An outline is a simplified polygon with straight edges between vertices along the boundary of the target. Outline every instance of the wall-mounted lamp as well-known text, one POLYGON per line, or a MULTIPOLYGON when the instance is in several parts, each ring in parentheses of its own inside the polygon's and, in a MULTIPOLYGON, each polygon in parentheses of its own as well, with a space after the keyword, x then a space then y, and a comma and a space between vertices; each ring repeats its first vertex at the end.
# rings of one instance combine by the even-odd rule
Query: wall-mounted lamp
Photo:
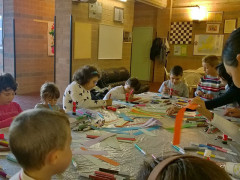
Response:
POLYGON ((190 15, 192 20, 199 21, 204 19, 206 15, 206 8, 203 6, 193 5, 195 6, 177 6, 172 8, 191 8, 190 15))

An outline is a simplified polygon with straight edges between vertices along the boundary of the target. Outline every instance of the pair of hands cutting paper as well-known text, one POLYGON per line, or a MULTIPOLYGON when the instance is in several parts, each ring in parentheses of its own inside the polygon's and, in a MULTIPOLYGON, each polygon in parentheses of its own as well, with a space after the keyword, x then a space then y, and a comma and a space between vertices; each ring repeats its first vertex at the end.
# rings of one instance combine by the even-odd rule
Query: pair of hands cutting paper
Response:
MULTIPOLYGON (((213 114, 206 108, 205 103, 200 97, 195 97, 195 99, 194 97, 190 103, 191 104, 197 104, 198 106, 197 111, 208 119, 211 120, 213 118, 213 114)), ((226 109, 224 114, 225 116, 236 117, 240 117, 240 109, 236 108, 230 108, 226 109)), ((172 106, 166 110, 167 114, 167 115, 171 115, 177 113, 181 108, 177 106, 172 106)))

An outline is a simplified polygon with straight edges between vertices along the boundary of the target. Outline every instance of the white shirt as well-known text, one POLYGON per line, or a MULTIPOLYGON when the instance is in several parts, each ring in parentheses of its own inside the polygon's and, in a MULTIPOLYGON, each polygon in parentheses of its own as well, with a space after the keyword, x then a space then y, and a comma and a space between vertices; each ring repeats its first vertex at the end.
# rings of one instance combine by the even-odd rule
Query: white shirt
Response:
POLYGON ((22 168, 21 171, 20 171, 9 179, 12 180, 36 180, 32 178, 25 174, 25 173, 22 168))
POLYGON ((84 89, 84 87, 79 84, 75 81, 73 81, 65 90, 63 98, 63 108, 66 112, 71 111, 72 111, 73 107, 73 102, 76 102, 76 108, 89 108, 105 106, 106 105, 106 101, 102 100, 92 100, 91 98, 91 94, 89 90, 84 89))
POLYGON ((125 99, 125 91, 123 86, 117 86, 113 88, 105 95, 106 96, 102 99, 104 100, 108 100, 109 98, 109 97, 114 100, 120 100, 125 99), (111 93, 111 98, 110 96, 111 93))
POLYGON ((214 117, 212 121, 209 122, 216 127, 225 134, 229 136, 238 143, 240 143, 240 128, 238 126, 227 120, 223 117, 218 115, 219 114, 214 113, 214 117))

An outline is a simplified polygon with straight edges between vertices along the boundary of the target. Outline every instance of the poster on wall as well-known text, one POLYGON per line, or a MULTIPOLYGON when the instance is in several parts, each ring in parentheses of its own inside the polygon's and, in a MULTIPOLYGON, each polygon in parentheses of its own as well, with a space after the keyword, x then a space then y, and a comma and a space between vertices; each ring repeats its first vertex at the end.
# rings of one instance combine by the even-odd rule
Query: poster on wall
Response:
POLYGON ((221 56, 223 45, 223 41, 224 35, 205 35, 201 34, 199 35, 195 35, 194 46, 194 50, 193 54, 196 55, 212 55, 221 56))
POLYGON ((187 45, 174 45, 174 55, 177 56, 187 56, 187 45))
POLYGON ((99 2, 95 2, 97 3, 89 3, 89 18, 100 20, 102 19, 102 4, 99 2))
POLYGON ((232 33, 232 31, 236 29, 236 19, 232 19, 228 20, 225 20, 224 29, 224 33, 232 33))
POLYGON ((48 32, 47 30, 48 34, 48 56, 54 56, 54 22, 48 22, 48 32))

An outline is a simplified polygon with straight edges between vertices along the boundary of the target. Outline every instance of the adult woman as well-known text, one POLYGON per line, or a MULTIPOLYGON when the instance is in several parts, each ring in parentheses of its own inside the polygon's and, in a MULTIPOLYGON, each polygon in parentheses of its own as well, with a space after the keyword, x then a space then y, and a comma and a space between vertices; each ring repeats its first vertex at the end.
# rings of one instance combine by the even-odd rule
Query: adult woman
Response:
MULTIPOLYGON (((240 28, 236 29, 238 30, 233 31, 226 43, 223 51, 222 56, 223 62, 227 72, 232 78, 234 83, 236 87, 240 88, 240 28)), ((210 120, 210 123, 217 127, 223 132, 230 136, 236 141, 240 144, 240 134, 239 127, 228 121, 222 117, 207 110, 204 102, 198 97, 197 97, 193 99, 191 103, 196 104, 200 106, 196 109, 209 120, 210 120)), ((239 109, 234 109, 234 113, 236 114, 236 112, 240 114, 240 113, 239 109)))

